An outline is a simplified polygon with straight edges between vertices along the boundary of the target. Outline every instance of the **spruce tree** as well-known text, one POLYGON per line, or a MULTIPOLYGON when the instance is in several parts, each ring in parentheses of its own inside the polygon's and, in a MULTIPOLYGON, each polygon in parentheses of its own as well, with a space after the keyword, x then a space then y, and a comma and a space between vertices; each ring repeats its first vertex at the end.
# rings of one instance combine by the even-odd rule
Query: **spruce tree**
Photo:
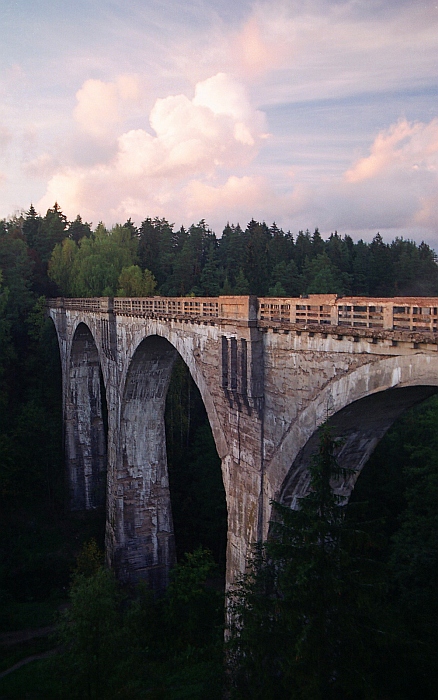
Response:
POLYGON ((294 510, 274 502, 273 507, 275 517, 268 542, 255 546, 252 560, 246 573, 231 592, 229 612, 231 622, 228 646, 233 698, 244 698, 320 700, 373 697, 373 672, 371 660, 378 647, 377 637, 386 637, 377 631, 376 621, 380 595, 380 574, 366 553, 368 542, 345 517, 347 504, 332 489, 333 482, 348 475, 339 466, 336 459, 337 444, 325 425, 320 432, 319 450, 309 466, 309 490, 294 510))

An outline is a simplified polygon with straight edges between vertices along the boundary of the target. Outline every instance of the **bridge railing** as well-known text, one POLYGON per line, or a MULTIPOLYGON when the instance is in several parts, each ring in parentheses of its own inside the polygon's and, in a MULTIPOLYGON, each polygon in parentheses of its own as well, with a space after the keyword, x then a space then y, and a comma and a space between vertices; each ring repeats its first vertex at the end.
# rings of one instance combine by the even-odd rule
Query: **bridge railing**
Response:
POLYGON ((248 322, 267 326, 271 324, 337 326, 375 329, 438 333, 438 297, 398 297, 392 298, 338 297, 332 294, 295 298, 258 298, 250 296, 226 296, 206 298, 192 297, 156 297, 126 298, 118 297, 49 299, 46 304, 52 308, 63 307, 68 309, 102 313, 113 312, 117 315, 127 315, 154 318, 221 321, 248 322))
POLYGON ((171 319, 182 318, 196 320, 209 320, 213 321, 216 319, 238 321, 257 321, 257 298, 250 296, 225 296, 205 298, 193 297, 155 297, 128 298, 122 297, 79 298, 61 298, 47 299, 47 308, 62 308, 90 312, 105 313, 112 312, 118 315, 127 315, 154 318, 162 318, 171 319))
POLYGON ((405 330, 421 332, 438 332, 438 297, 406 297, 384 298, 352 297, 338 297, 334 295, 310 295, 305 298, 259 298, 259 310, 258 317, 261 322, 275 322, 307 325, 311 324, 392 330, 405 330))
POLYGON ((145 316, 182 317, 218 318, 219 314, 219 302, 217 298, 191 298, 152 297, 148 298, 114 298, 113 305, 113 309, 116 314, 145 316))

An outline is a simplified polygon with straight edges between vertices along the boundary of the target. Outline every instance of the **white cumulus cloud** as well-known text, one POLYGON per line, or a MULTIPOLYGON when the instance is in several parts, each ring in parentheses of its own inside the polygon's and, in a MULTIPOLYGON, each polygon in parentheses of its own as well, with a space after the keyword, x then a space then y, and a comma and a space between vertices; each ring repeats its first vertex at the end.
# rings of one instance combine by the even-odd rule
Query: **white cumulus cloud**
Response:
MULTIPOLYGON (((222 72, 196 84, 192 100, 183 94, 157 99, 149 115, 149 130, 141 128, 129 130, 117 137, 117 153, 107 163, 86 167, 66 168, 56 173, 49 181, 46 193, 38 205, 43 210, 57 200, 69 217, 79 212, 86 218, 95 221, 105 216, 123 218, 128 207, 133 207, 137 212, 127 211, 126 216, 134 216, 142 206, 139 216, 160 214, 170 218, 172 210, 180 218, 195 210, 196 190, 199 203, 199 219, 203 216, 201 205, 208 199, 207 192, 213 197, 218 178, 227 180, 230 171, 240 170, 252 160, 266 134, 264 115, 252 107, 242 86, 222 72), (169 211, 163 213, 164 205, 169 206, 169 211), (202 185, 207 188, 201 198, 202 185)), ((103 113, 109 114, 114 124, 119 114, 118 100, 121 88, 115 84, 102 84, 98 81, 87 81, 79 101, 83 108, 80 116, 83 127, 98 136, 104 132, 103 113), (91 109, 92 101, 102 94, 107 107, 94 116, 91 109)), ((236 176, 235 180, 231 177, 221 192, 230 194, 236 190, 236 183, 246 183, 236 176)), ((239 196, 244 197, 248 192, 248 187, 244 187, 239 196)), ((126 93, 130 99, 135 93, 134 88, 126 93)))
POLYGON ((370 154, 356 162, 344 175, 347 182, 355 183, 387 173, 400 174, 426 172, 437 173, 438 159, 438 119, 434 119, 428 125, 420 122, 411 123, 406 120, 401 120, 388 129, 378 134, 371 148, 370 154))

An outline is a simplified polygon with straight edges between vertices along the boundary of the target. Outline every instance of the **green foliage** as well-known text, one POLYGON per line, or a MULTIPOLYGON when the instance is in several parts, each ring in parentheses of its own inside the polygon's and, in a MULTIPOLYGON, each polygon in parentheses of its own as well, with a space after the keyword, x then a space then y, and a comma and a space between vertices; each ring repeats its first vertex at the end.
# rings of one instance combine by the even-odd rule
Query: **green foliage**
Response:
POLYGON ((217 628, 221 628, 223 621, 223 595, 212 587, 207 587, 207 581, 216 572, 216 565, 210 551, 199 548, 193 552, 187 552, 180 563, 171 571, 171 581, 165 595, 164 606, 164 618, 167 626, 170 645, 177 651, 186 651, 190 648, 202 648, 217 637, 217 628))
MULTIPOLYGON (((157 599, 142 583, 131 593, 131 597, 122 594, 111 572, 100 566, 86 574, 75 572, 69 595, 70 604, 61 617, 58 627, 57 639, 63 652, 53 660, 53 670, 63 698, 135 698, 153 697, 202 699, 206 697, 221 698, 223 596, 208 585, 208 578, 216 566, 210 553, 200 549, 186 557, 173 571, 171 584, 163 597, 157 599)), ((79 556, 80 561, 95 562, 96 547, 88 544, 79 556)))
POLYGON ((10 361, 12 360, 14 353, 11 338, 11 322, 7 317, 7 305, 9 294, 9 289, 3 286, 3 275, 0 269, 0 409, 4 409, 5 404, 7 400, 4 389, 2 385, 2 380, 5 374, 10 361))
POLYGON ((236 279, 235 286, 233 290, 233 294, 240 295, 245 295, 250 293, 250 287, 249 283, 244 274, 244 273, 241 267, 237 274, 236 279))
MULTIPOLYGON (((57 203, 41 217, 31 205, 27 212, 0 223, 0 570, 1 624, 5 627, 39 624, 42 607, 47 622, 68 580, 77 548, 94 533, 103 533, 102 514, 94 513, 96 525, 64 513, 59 350, 52 323, 45 318, 42 294, 74 296, 155 294, 175 295, 260 294, 296 296, 305 292, 342 291, 347 294, 438 294, 437 256, 428 246, 399 238, 387 245, 378 234, 370 244, 333 233, 324 241, 318 230, 299 232, 296 238, 276 227, 251 220, 246 228, 227 224, 219 241, 204 222, 177 230, 164 219, 146 219, 138 231, 131 220, 109 231, 100 223, 94 232, 79 216, 69 223, 57 203)), ((255 549, 254 560, 234 598, 236 627, 229 653, 236 665, 235 697, 343 697, 434 698, 438 681, 437 588, 437 402, 432 401, 414 414, 408 414, 382 444, 378 467, 367 466, 355 490, 360 501, 361 483, 369 485, 367 513, 360 522, 337 503, 335 510, 324 478, 294 512, 278 508, 271 541, 255 549), (315 509, 323 496, 325 519, 315 519, 315 509), (374 625, 377 605, 380 626, 374 625)), ((160 600, 143 587, 129 602, 103 567, 98 546, 90 542, 80 556, 72 590, 73 607, 66 656, 61 656, 61 690, 47 678, 41 697, 97 697, 96 677, 103 676, 104 697, 221 698, 222 636, 222 602, 210 555, 196 547, 208 547, 222 568, 225 554, 226 510, 220 466, 202 402, 186 370, 177 367, 169 389, 166 420, 172 504, 180 565, 176 568, 168 593, 160 600)), ((31 664, 16 675, 28 679, 12 697, 24 697, 32 682, 31 664)), ((336 467, 326 444, 327 471, 336 467)))
POLYGON ((52 251, 56 244, 61 243, 66 234, 67 218, 62 212, 56 201, 52 209, 48 209, 45 216, 41 221, 35 246, 35 248, 39 254, 42 261, 47 263, 50 258, 52 251))
POLYGON ((91 225, 87 222, 83 223, 81 216, 78 214, 75 220, 69 224, 68 229, 68 237, 72 240, 77 243, 84 237, 90 237, 92 233, 91 229, 91 225))
POLYGON ((49 265, 49 276, 58 286, 61 293, 65 296, 87 297, 102 296, 113 296, 119 285, 119 278, 123 269, 135 265, 137 257, 137 239, 132 238, 130 230, 116 225, 109 233, 100 223, 95 232, 89 237, 82 237, 78 244, 69 239, 56 246, 49 265))
POLYGON ((142 272, 141 268, 137 265, 133 265, 128 267, 124 267, 121 272, 118 281, 119 287, 117 291, 117 296, 124 297, 146 297, 153 296, 156 288, 156 281, 152 273, 147 269, 142 272))
POLYGON ((244 263, 243 272, 246 279, 248 280, 250 293, 260 296, 265 296, 268 290, 269 284, 269 272, 270 268, 269 251, 269 247, 271 236, 268 228, 264 222, 261 224, 251 219, 244 234, 244 263))
POLYGON ((62 655, 63 675, 67 697, 90 698, 114 697, 111 691, 115 667, 117 663, 121 638, 120 596, 114 575, 109 571, 101 567, 93 575, 76 574, 70 593, 70 604, 63 614, 58 632, 59 642, 66 652, 62 655))
POLYGON ((385 696, 413 700, 417 697, 435 699, 438 680, 438 629, 436 623, 438 612, 436 590, 438 579, 438 525, 436 507, 438 495, 438 444, 437 440, 438 400, 436 396, 408 411, 399 419, 381 442, 361 474, 351 497, 351 506, 361 501, 367 504, 366 513, 368 518, 379 519, 379 531, 384 537, 384 546, 378 553, 379 558, 387 562, 387 593, 384 610, 390 622, 390 646, 379 670, 379 684, 385 696))
POLYGON ((54 281, 63 296, 72 296, 74 289, 74 280, 75 261, 78 251, 78 247, 74 240, 66 237, 62 242, 56 245, 48 265, 48 272, 50 279, 54 281))
POLYGON ((0 267, 3 283, 8 292, 3 299, 3 312, 11 324, 11 332, 17 337, 23 333, 24 318, 29 311, 33 303, 32 284, 33 265, 28 255, 25 241, 8 234, 0 238, 0 267))
POLYGON ((94 537, 91 540, 85 543, 77 557, 77 563, 75 571, 75 577, 83 577, 88 578, 98 573, 103 566, 104 562, 104 553, 98 546, 94 537))
POLYGON ((175 255, 175 251, 173 225, 168 222, 164 219, 155 218, 154 220, 147 218, 143 222, 139 230, 138 254, 142 270, 149 269, 156 280, 160 288, 167 284, 172 273, 172 268, 175 255))
POLYGON ((307 261, 304 267, 303 273, 305 281, 305 285, 306 293, 311 294, 320 293, 324 294, 331 293, 343 294, 343 287, 340 273, 336 266, 332 263, 327 253, 323 252, 311 261, 307 261))
POLYGON ((42 220, 32 207, 24 218, 4 226, 4 235, 19 237, 22 229, 35 247, 36 277, 39 259, 46 259, 35 242, 35 232, 56 222, 57 234, 48 236, 48 248, 52 253, 49 276, 58 286, 60 293, 71 296, 126 295, 140 296, 155 293, 171 296, 216 296, 220 294, 254 294, 260 296, 298 296, 304 293, 331 293, 373 296, 411 295, 432 295, 438 293, 438 268, 436 254, 424 242, 418 245, 413 241, 398 239, 387 245, 378 233, 370 244, 359 241, 355 244, 349 236, 342 237, 335 231, 325 241, 317 228, 314 233, 299 231, 295 241, 289 231, 285 232, 274 223, 271 227, 252 219, 244 230, 239 226, 227 224, 219 241, 203 220, 187 229, 173 230, 173 225, 164 219, 146 218, 138 231, 130 220, 123 226, 116 226, 109 232, 101 222, 94 232, 78 217, 68 226, 56 204, 42 220), (137 266, 157 284, 144 292, 137 266), (63 229, 65 238, 59 238, 63 229))
POLYGON ((7 700, 44 700, 62 700, 68 696, 62 694, 62 690, 53 672, 53 664, 51 658, 41 660, 26 664, 21 668, 5 677, 0 680, 0 689, 1 697, 7 700))

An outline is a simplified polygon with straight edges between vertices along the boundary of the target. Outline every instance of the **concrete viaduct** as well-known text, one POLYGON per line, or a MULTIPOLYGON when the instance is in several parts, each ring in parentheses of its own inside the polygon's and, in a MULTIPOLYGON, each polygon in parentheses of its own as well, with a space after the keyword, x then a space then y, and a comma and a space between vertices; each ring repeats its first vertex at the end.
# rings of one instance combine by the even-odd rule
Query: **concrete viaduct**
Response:
POLYGON ((338 457, 341 464, 355 470, 353 477, 335 487, 348 498, 358 474, 384 433, 404 410, 438 391, 438 298, 339 298, 334 295, 312 295, 306 298, 257 298, 252 296, 208 298, 131 298, 49 299, 47 308, 58 335, 62 367, 65 450, 72 509, 90 509, 106 503, 106 556, 121 580, 129 583, 145 577, 157 589, 166 585, 175 554, 166 454, 164 415, 166 394, 175 358, 180 354, 201 394, 221 461, 228 513, 227 583, 244 569, 249 544, 267 536, 272 498, 292 505, 307 489, 306 465, 317 444, 317 427, 328 417, 335 434, 345 438, 338 457), (107 419, 103 414, 102 391, 106 393, 107 419))

